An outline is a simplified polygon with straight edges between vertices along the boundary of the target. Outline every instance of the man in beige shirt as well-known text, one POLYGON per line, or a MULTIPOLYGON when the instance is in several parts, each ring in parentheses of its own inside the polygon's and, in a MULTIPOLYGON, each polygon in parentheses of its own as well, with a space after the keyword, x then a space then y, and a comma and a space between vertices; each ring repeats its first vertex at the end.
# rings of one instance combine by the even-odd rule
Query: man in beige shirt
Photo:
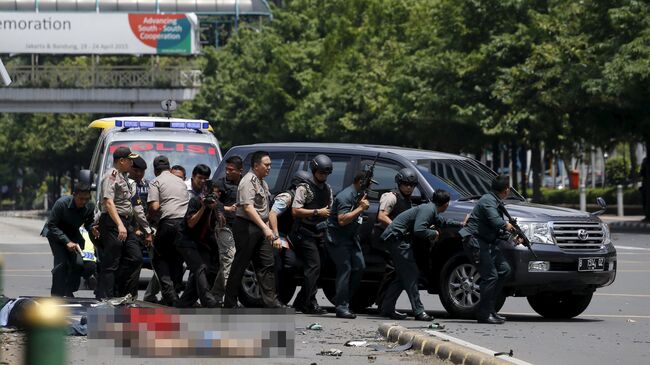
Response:
POLYGON ((224 307, 237 307, 237 295, 244 272, 252 260, 254 265, 262 297, 265 307, 272 308, 285 307, 278 301, 275 289, 274 264, 274 257, 272 249, 272 243, 276 238, 268 223, 270 204, 270 194, 268 186, 264 179, 269 174, 271 167, 271 159, 268 153, 263 151, 257 151, 252 154, 251 162, 252 170, 243 176, 238 186, 236 219, 233 228, 236 250, 225 292, 224 307))
POLYGON ((189 196, 185 183, 170 171, 170 164, 167 156, 159 156, 154 159, 153 165, 156 178, 150 182, 148 197, 149 214, 153 217, 160 217, 157 232, 154 243, 153 267, 160 283, 163 304, 173 306, 178 300, 178 296, 175 290, 175 286, 182 278, 182 256, 177 252, 175 244, 180 224, 184 217, 188 206, 189 196))

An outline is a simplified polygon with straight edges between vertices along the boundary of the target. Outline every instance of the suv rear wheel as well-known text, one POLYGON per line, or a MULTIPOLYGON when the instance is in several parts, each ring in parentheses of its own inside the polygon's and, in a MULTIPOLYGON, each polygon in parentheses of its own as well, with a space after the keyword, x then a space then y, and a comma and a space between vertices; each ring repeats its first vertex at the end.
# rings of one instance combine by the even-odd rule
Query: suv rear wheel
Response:
POLYGON ((541 294, 528 296, 527 299, 533 310, 545 318, 556 319, 567 319, 575 317, 581 314, 589 305, 593 295, 593 293, 583 294, 561 293, 550 293, 548 294, 541 294))
MULTIPOLYGON (((239 301, 246 307, 263 307, 264 305, 261 295, 258 281, 254 270, 252 264, 250 264, 244 273, 239 291, 239 301)), ((296 283, 292 281, 293 282, 284 282, 282 290, 278 292, 278 299, 283 303, 288 304, 295 292, 296 287, 296 283)))
MULTIPOLYGON (((477 267, 469 262, 463 252, 454 255, 447 261, 443 267, 440 279, 440 300, 446 310, 452 317, 463 318, 474 318, 476 309, 480 299, 480 275, 477 267)), ((494 309, 498 312, 504 304, 506 298, 502 294, 497 298, 494 309)))

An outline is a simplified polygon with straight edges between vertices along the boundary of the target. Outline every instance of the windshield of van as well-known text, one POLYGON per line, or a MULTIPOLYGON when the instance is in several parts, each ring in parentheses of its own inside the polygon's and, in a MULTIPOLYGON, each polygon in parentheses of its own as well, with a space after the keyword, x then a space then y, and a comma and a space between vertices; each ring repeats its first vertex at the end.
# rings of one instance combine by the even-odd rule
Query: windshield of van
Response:
MULTIPOLYGON (((478 198, 482 195, 490 191, 490 186, 493 179, 497 174, 487 167, 476 161, 471 159, 418 159, 416 162, 418 168, 424 176, 433 189, 442 189, 449 192, 452 200, 464 200, 478 198)), ((522 200, 524 199, 512 188, 508 198, 522 200)))
POLYGON ((143 157, 147 164, 147 169, 145 173, 145 179, 151 180, 155 177, 153 167, 153 162, 154 158, 160 155, 166 156, 169 160, 171 166, 180 165, 184 167, 186 171, 186 178, 189 179, 192 171, 197 164, 204 164, 210 167, 212 173, 215 172, 219 162, 219 157, 217 149, 214 145, 205 143, 158 142, 154 141, 121 141, 114 142, 110 145, 107 153, 107 157, 104 162, 104 171, 111 167, 113 163, 112 153, 119 147, 126 146, 130 148, 132 152, 136 153, 143 157))

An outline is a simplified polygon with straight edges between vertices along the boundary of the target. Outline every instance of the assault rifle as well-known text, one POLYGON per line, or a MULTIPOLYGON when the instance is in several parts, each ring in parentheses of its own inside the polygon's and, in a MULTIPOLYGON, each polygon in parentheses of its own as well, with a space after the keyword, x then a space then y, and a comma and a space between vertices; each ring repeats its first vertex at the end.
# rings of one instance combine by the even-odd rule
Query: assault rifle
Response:
POLYGON ((364 175, 361 181, 361 191, 358 195, 355 207, 357 207, 365 194, 367 198, 378 199, 379 197, 379 193, 370 189, 371 184, 376 183, 373 179, 374 173, 374 169, 378 158, 380 154, 378 152, 371 165, 366 165, 364 168, 364 175))
POLYGON ((514 230, 514 234, 515 238, 518 237, 522 239, 522 244, 528 249, 535 259, 538 259, 538 257, 533 250, 531 241, 529 239, 518 224, 516 219, 511 216, 507 210, 504 205, 499 205, 499 209, 507 218, 509 223, 513 226, 514 230))

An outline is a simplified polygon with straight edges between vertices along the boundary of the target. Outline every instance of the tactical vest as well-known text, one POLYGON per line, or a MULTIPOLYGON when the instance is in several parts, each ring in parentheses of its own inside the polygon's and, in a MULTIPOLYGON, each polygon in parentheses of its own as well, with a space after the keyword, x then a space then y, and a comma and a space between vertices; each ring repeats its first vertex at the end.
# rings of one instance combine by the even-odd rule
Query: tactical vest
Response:
POLYGON ((393 209, 388 216, 392 221, 401 213, 413 207, 412 201, 411 201, 410 197, 406 197, 398 190, 396 189, 391 192, 397 197, 397 201, 393 209))
MULTIPOLYGON (((324 208, 330 205, 330 188, 328 183, 324 183, 322 187, 317 186, 314 182, 309 182, 306 187, 310 190, 311 194, 308 192, 306 195, 307 198, 303 207, 303 209, 311 210, 324 208), (312 197, 309 199, 310 194, 312 197)), ((316 225, 321 222, 326 221, 328 217, 312 216, 296 219, 296 228, 304 227, 312 231, 316 230, 316 225)))

